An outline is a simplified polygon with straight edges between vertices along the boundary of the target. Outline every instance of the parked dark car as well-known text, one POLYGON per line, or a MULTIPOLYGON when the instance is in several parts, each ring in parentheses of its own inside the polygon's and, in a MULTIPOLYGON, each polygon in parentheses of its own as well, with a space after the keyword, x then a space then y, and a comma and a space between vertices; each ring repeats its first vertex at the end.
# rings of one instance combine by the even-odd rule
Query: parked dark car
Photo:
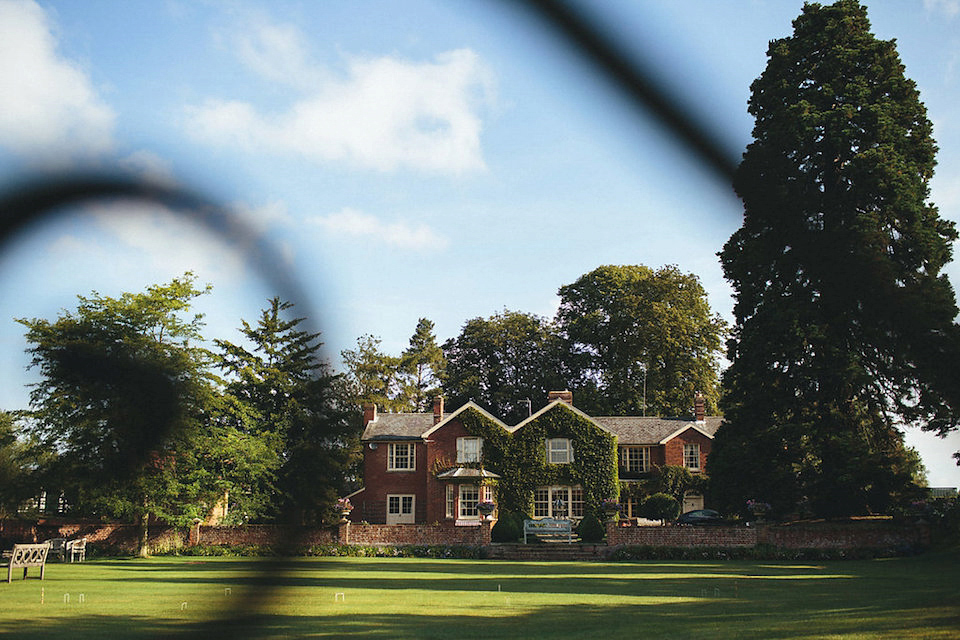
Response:
POLYGON ((701 509, 687 512, 679 516, 676 522, 679 525, 717 525, 723 523, 723 519, 718 512, 710 509, 701 509))

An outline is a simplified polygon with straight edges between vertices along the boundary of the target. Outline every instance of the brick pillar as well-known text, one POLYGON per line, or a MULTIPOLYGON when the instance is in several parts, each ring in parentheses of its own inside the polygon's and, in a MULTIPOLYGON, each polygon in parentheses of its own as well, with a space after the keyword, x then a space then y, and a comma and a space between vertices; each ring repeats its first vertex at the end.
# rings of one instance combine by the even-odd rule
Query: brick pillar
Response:
POLYGON ((201 521, 196 519, 190 529, 189 528, 188 543, 189 546, 195 546, 200 544, 200 537, 201 521))
POLYGON ((494 521, 492 520, 481 520, 480 532, 481 540, 479 544, 485 546, 491 544, 492 538, 491 534, 494 521))
POLYGON ((611 519, 607 519, 604 524, 606 532, 606 542, 608 546, 619 544, 618 532, 619 534, 618 525, 618 521, 611 519))
POLYGON ((350 545, 350 530, 351 524, 349 520, 347 520, 339 523, 337 531, 337 542, 342 545, 350 545))

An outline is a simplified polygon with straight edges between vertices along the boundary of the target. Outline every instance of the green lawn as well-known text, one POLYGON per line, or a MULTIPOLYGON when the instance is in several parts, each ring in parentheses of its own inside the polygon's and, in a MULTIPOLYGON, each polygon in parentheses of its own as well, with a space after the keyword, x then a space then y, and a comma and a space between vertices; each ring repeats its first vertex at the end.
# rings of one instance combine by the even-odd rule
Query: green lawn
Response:
POLYGON ((353 558, 294 559, 280 575, 265 575, 262 570, 276 565, 266 560, 211 558, 161 558, 48 565, 46 578, 0 582, 0 635, 31 638, 65 637, 76 638, 154 637, 192 631, 209 638, 211 617, 235 622, 234 627, 222 628, 224 637, 354 636, 428 638, 859 638, 960 638, 960 551, 950 551, 896 559, 797 564, 769 562, 513 563, 494 561, 353 558))

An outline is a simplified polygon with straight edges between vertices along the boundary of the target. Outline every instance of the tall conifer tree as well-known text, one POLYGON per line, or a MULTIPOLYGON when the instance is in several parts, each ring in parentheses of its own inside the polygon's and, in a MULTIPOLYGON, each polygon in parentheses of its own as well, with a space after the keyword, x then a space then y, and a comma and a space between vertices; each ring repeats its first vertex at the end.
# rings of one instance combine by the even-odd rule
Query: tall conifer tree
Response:
POLYGON ((756 119, 753 135, 734 184, 745 205, 744 225, 728 241, 721 254, 725 274, 736 290, 736 327, 729 348, 730 367, 725 376, 725 417, 709 463, 715 504, 740 511, 748 498, 762 499, 784 513, 807 503, 815 514, 835 516, 887 510, 895 499, 909 495, 912 459, 904 448, 900 426, 912 423, 944 433, 957 427, 960 404, 955 372, 957 336, 955 291, 940 270, 949 260, 956 231, 928 200, 936 149, 929 120, 914 83, 906 78, 893 41, 879 40, 871 33, 866 11, 856 0, 842 0, 831 6, 806 5, 788 37, 770 42, 767 70, 753 83, 749 111, 756 119))

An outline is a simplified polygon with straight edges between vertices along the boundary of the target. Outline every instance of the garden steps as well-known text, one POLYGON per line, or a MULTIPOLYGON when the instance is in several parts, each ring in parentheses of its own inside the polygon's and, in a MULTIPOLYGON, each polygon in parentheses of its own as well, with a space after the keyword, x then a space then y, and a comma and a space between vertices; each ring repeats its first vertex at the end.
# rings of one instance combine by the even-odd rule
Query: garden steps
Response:
POLYGON ((510 543, 494 543, 485 547, 488 559, 526 561, 576 561, 605 560, 609 548, 602 544, 588 544, 552 542, 532 543, 534 544, 510 543))

